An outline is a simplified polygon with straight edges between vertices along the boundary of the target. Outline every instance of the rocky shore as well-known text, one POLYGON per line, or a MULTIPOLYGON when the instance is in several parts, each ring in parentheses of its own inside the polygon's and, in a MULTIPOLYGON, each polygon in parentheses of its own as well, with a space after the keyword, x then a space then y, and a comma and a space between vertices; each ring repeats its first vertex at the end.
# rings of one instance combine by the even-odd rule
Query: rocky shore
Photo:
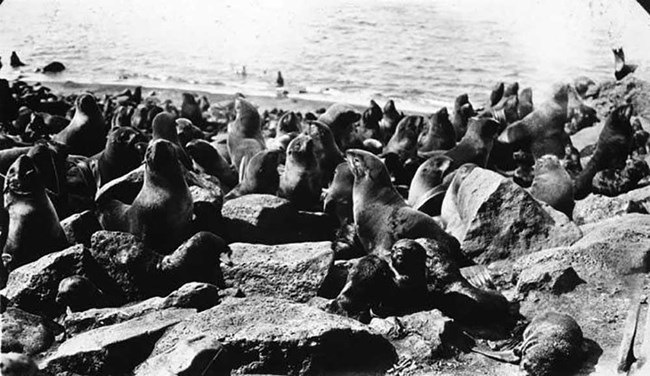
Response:
POLYGON ((226 375, 230 374, 483 375, 557 374, 557 368, 572 374, 618 374, 636 308, 646 317, 650 247, 650 169, 647 165, 650 122, 650 83, 629 76, 619 81, 585 84, 593 88, 586 96, 578 80, 559 89, 565 96, 562 130, 576 152, 556 155, 575 186, 593 158, 601 158, 603 134, 626 105, 634 135, 628 138, 622 168, 602 167, 589 178, 587 197, 569 200, 576 205, 567 213, 534 193, 539 183, 539 165, 519 163, 515 153, 535 154, 534 140, 506 151, 504 160, 463 159, 472 152, 453 148, 467 143, 477 126, 493 158, 507 142, 504 134, 545 106, 512 85, 496 85, 493 103, 472 105, 461 95, 454 108, 428 115, 401 112, 392 100, 383 109, 373 102, 368 108, 279 98, 182 94, 178 91, 92 85, 0 83, 0 171, 5 188, 5 205, 0 225, 4 245, 2 271, 2 374, 31 375, 226 375), (406 213, 389 224, 359 216, 359 182, 365 172, 380 181, 363 154, 391 176, 384 188, 400 193, 405 201, 388 205, 406 213), (531 341, 524 329, 545 311, 567 315, 580 327, 579 355, 567 365, 552 363, 571 353, 555 341, 550 345, 531 341), (48 206, 65 238, 65 246, 49 241, 52 221, 17 230, 16 226, 45 215, 25 213, 48 206), (523 349, 523 359, 542 368, 526 368, 520 358, 510 364, 484 355, 518 347, 523 342, 543 349, 534 354, 523 349), (423 176, 421 165, 439 163, 426 173, 428 205, 410 205, 417 176, 423 176), (399 232, 415 217, 425 215, 444 235, 429 231, 430 236, 399 232), (384 251, 376 241, 382 233, 398 237, 384 251), (90 127, 92 133, 63 137, 73 126, 90 127), (84 153, 95 142, 92 135, 103 132, 100 148, 84 153), (643 172, 635 178, 625 175, 632 162, 643 172), (362 228, 370 223, 381 234, 369 236, 362 228), (211 147, 208 157, 197 149, 202 142, 211 147), (301 183, 287 187, 287 179, 298 176, 301 183), (483 131, 493 125, 500 128, 487 137, 483 131), (598 122, 584 120, 592 108, 598 122), (581 171, 571 173, 571 161, 577 161, 581 171), (262 173, 264 169, 274 172, 275 181, 262 173), (606 184, 615 194, 602 194, 606 184))

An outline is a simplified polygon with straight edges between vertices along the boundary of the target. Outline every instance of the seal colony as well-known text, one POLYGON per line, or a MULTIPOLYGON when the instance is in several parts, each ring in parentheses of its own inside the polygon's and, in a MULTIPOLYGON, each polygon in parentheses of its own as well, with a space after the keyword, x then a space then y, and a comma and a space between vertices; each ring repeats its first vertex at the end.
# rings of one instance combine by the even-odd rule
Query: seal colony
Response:
MULTIPOLYGON (((496 84, 485 107, 471 103, 468 94, 458 94, 452 108, 432 109, 428 115, 399 112, 397 102, 388 99, 383 108, 373 100, 363 111, 342 103, 308 112, 273 110, 260 112, 253 101, 240 93, 221 103, 210 104, 207 97, 183 92, 179 107, 139 88, 101 97, 88 92, 64 96, 54 94, 42 84, 0 80, 0 166, 4 184, 2 287, 19 276, 18 271, 76 243, 95 246, 98 229, 115 242, 128 233, 141 245, 119 251, 127 274, 115 283, 134 282, 160 294, 172 291, 186 282, 205 282, 224 290, 239 288, 235 282, 224 279, 225 256, 233 256, 229 246, 238 231, 261 224, 225 218, 221 205, 242 206, 245 198, 273 197, 298 215, 319 217, 333 255, 327 278, 334 281, 324 304, 313 303, 324 311, 368 323, 437 310, 460 328, 444 340, 448 350, 467 357, 481 355, 518 364, 529 375, 551 375, 580 367, 589 356, 580 322, 565 313, 548 312, 526 318, 501 287, 509 282, 495 281, 467 248, 467 237, 481 230, 471 216, 497 206, 482 190, 506 184, 539 208, 540 217, 574 226, 575 208, 583 199, 601 193, 612 197, 649 185, 650 169, 646 162, 648 136, 636 107, 626 102, 618 102, 605 114, 592 107, 599 94, 592 80, 582 79, 557 85, 551 98, 533 98, 533 88, 519 88, 518 82, 496 84), (509 356, 480 347, 495 337, 511 340, 519 336, 509 356), (595 144, 578 152, 573 140, 602 126, 595 144), (463 191, 474 175, 492 178, 470 195, 463 191), (154 260, 133 268, 141 249, 154 253, 154 260), (77 236, 70 224, 83 215, 86 236, 77 236), (452 228, 462 228, 463 238, 452 228), (486 200, 480 206, 471 200, 486 200)), ((51 308, 67 308, 57 320, 95 308, 106 309, 137 301, 126 292, 115 295, 115 285, 97 276, 103 273, 73 273, 53 281, 51 308)), ((294 221, 268 227, 293 234, 294 221)), ((510 239, 532 230, 514 228, 509 233, 510 239)), ((504 252, 499 257, 508 262, 518 257, 504 252)), ((615 50, 618 73, 623 53, 615 50)), ((270 221, 282 221, 279 210, 270 221)), ((6 356, 6 362, 18 362, 17 357, 6 356)), ((284 83, 278 71, 278 88, 284 83)), ((233 296, 248 295, 239 289, 233 296)))

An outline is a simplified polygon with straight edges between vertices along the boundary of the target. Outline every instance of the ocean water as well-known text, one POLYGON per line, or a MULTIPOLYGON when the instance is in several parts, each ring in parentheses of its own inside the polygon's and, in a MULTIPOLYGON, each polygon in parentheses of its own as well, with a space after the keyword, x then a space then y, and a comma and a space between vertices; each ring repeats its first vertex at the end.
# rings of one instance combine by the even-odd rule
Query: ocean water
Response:
POLYGON ((22 73, 27 79, 87 82, 120 83, 207 90, 215 92, 275 95, 276 72, 281 70, 291 96, 366 104, 372 97, 382 104, 387 98, 395 98, 398 108, 434 111, 444 105, 450 105, 458 94, 469 93, 471 100, 480 105, 486 101, 491 87, 498 81, 518 81, 522 87, 533 86, 534 100, 543 100, 554 83, 568 81, 583 74, 597 81, 613 77, 613 47, 623 46, 629 62, 641 65, 637 74, 649 78, 650 66, 650 16, 633 0, 362 0, 350 1, 328 0, 187 0, 181 1, 127 0, 5 0, 0 6, 0 56, 4 65, 0 77, 14 77, 22 73), (34 69, 55 60, 63 62, 68 67, 64 73, 47 77, 34 73, 34 69), (9 68, 9 54, 15 49, 23 61, 30 64, 19 71, 9 68))

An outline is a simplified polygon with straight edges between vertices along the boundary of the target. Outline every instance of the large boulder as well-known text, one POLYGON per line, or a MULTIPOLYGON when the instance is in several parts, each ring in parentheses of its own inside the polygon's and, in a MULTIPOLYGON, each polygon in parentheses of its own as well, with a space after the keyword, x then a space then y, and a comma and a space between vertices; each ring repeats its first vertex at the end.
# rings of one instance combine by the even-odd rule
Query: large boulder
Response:
POLYGON ((598 194, 590 194, 584 199, 577 202, 573 213, 575 222, 580 225, 599 222, 606 219, 631 213, 640 213, 645 214, 650 213, 650 186, 646 186, 614 197, 609 197, 598 194))
POLYGON ((314 243, 294 243, 271 246, 255 244, 239 243, 232 243, 230 246, 232 250, 232 265, 224 266, 224 274, 227 280, 231 281, 243 291, 246 296, 259 295, 283 298, 298 302, 306 302, 315 296, 328 273, 334 261, 334 255, 330 242, 318 242, 314 243))
POLYGON ((569 246, 582 236, 580 229, 564 215, 538 202, 529 193, 512 181, 492 171, 481 168, 475 168, 466 176, 456 175, 451 186, 458 189, 449 189, 443 201, 441 212, 441 221, 446 225, 446 230, 460 241, 463 252, 477 262, 485 263, 510 257, 515 257, 552 247, 569 246))
POLYGON ((211 375, 215 376, 224 375, 230 375, 228 363, 227 355, 220 341, 209 334, 201 334, 196 337, 181 341, 174 346, 170 351, 151 358, 137 367, 134 372, 134 376, 170 376, 193 375, 211 375))
POLYGON ((63 324, 68 335, 74 335, 86 331, 131 320, 153 312, 171 308, 185 308, 200 311, 213 307, 219 303, 219 292, 216 286, 204 283, 193 282, 186 284, 166 297, 153 297, 135 304, 122 307, 93 309, 69 313, 64 319, 63 324))
POLYGON ((585 236, 570 247, 560 247, 545 250, 524 256, 515 262, 513 268, 515 272, 529 269, 541 264, 558 265, 565 267, 572 267, 580 278, 588 282, 612 279, 617 279, 622 276, 638 273, 647 273, 650 269, 650 216, 639 214, 628 214, 623 216, 610 219, 583 227, 585 236))
POLYGON ((102 229, 97 218, 92 211, 87 210, 81 213, 74 214, 61 221, 61 226, 65 233, 69 244, 83 244, 88 247, 90 246, 91 237, 96 231, 100 231, 102 229))
POLYGON ((61 251, 49 254, 36 261, 22 266, 12 271, 9 275, 7 285, 1 294, 8 300, 8 306, 14 306, 31 313, 42 315, 52 318, 60 315, 66 308, 56 303, 56 298, 59 282, 67 277, 78 275, 86 276, 102 288, 105 274, 94 262, 89 252, 83 245, 79 244, 61 251))
POLYGON ((366 326, 352 319, 327 313, 310 306, 270 297, 227 298, 220 305, 190 317, 167 331, 156 344, 152 356, 154 357, 172 350, 177 343, 208 333, 223 343, 228 355, 229 366, 235 373, 265 373, 297 375, 355 370, 359 371, 386 370, 396 359, 395 351, 389 342, 382 336, 373 332, 366 326))
POLYGON ((133 320, 92 330, 78 335, 66 341, 51 355, 42 362, 41 369, 50 374, 58 374, 68 372, 80 375, 120 375, 129 374, 134 368, 148 357, 155 343, 166 329, 172 326, 194 314, 195 310, 189 309, 167 309, 159 312, 154 312, 133 320))
POLYGON ((24 353, 28 355, 33 355, 46 350, 51 346, 55 338, 55 330, 57 325, 49 320, 23 311, 19 309, 10 307, 1 315, 2 333, 2 340, 0 344, 2 353, 9 352, 13 352, 24 353))
POLYGON ((320 241, 330 239, 334 230, 332 221, 326 216, 321 213, 313 213, 299 212, 294 205, 287 200, 276 196, 265 194, 249 194, 227 201, 223 206, 222 212, 230 242, 240 242, 270 244, 277 244, 310 241, 320 241))

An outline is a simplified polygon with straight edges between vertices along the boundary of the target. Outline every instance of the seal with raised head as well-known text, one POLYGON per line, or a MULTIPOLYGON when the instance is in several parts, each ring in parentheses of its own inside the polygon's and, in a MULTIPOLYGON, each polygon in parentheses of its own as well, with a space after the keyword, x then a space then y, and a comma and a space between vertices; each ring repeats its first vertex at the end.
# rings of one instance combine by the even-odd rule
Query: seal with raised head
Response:
POLYGON ((313 209, 318 206, 321 194, 322 180, 319 164, 314 151, 314 143, 310 136, 302 134, 292 140, 288 147, 286 154, 286 161, 284 170, 280 178, 278 196, 286 198, 290 201, 295 204, 298 209, 307 210, 313 209))
POLYGON ((326 187, 332 179, 334 171, 339 164, 345 161, 344 155, 339 148, 329 127, 324 123, 317 121, 310 121, 307 125, 306 133, 314 140, 314 149, 321 168, 322 180, 322 186, 326 187))
POLYGON ((620 80, 632 73, 637 69, 637 65, 631 64, 627 64, 625 60, 625 55, 622 47, 620 47, 612 50, 614 54, 615 62, 615 73, 614 73, 616 80, 620 80))
POLYGON ((199 127, 203 126, 203 117, 202 112, 193 94, 187 93, 182 93, 182 101, 180 113, 180 118, 185 118, 191 121, 195 125, 199 127))
POLYGON ((366 140, 371 138, 381 142, 382 139, 380 127, 380 122, 383 116, 383 112, 377 103, 373 100, 370 100, 370 105, 362 114, 356 129, 357 133, 362 140, 366 140))
POLYGON ((616 108, 608 117, 598 139, 595 150, 591 158, 574 182, 575 194, 575 199, 581 199, 587 196, 593 189, 592 181, 597 172, 608 169, 623 169, 625 165, 627 158, 631 151, 632 145, 633 130, 630 121, 633 112, 632 105, 624 105, 616 108))
POLYGON ((354 139, 353 138, 354 125, 360 118, 360 114, 357 113, 354 108, 346 104, 336 103, 328 107, 325 113, 319 116, 318 120, 330 127, 336 143, 340 149, 344 151, 353 146, 354 139))
POLYGON ((395 105, 394 101, 391 99, 386 102, 383 109, 383 116, 379 124, 383 136, 382 137, 381 141, 385 143, 388 141, 395 132, 397 125, 405 115, 401 112, 398 112, 395 105))
POLYGON ((12 51, 12 53, 10 57, 10 64, 13 68, 17 68, 23 66, 27 65, 26 64, 22 62, 15 51, 12 51))
POLYGON ((470 118, 476 115, 476 113, 472 105, 469 101, 468 94, 465 93, 458 96, 455 100, 452 120, 451 120, 455 133, 456 141, 459 141, 465 134, 467 130, 468 122, 470 118))
POLYGON ((23 154, 11 166, 6 176, 4 188, 4 205, 9 214, 9 223, 6 242, 3 251, 3 260, 7 254, 10 260, 7 267, 10 271, 22 265, 32 262, 49 253, 58 251, 66 247, 68 243, 57 214, 52 203, 46 193, 42 179, 31 158, 23 154))
POLYGON ((111 200, 107 202, 97 202, 98 208, 98 217, 103 228, 110 231, 119 231, 131 233, 142 240, 146 246, 162 253, 170 253, 190 236, 193 211, 193 201, 179 161, 176 149, 172 143, 163 139, 153 141, 148 147, 145 156, 145 172, 143 186, 131 205, 124 204, 116 200, 111 200))
POLYGON ((83 94, 76 99, 75 106, 75 113, 70 123, 60 132, 53 136, 53 140, 69 146, 69 154, 75 154, 89 157, 103 150, 106 143, 106 138, 108 130, 101 112, 94 97, 89 94, 83 94))
POLYGON ((559 158, 553 155, 546 155, 537 160, 534 167, 534 176, 530 191, 531 195, 535 198, 550 205, 550 206, 571 218, 575 204, 574 199, 573 181, 568 173, 563 167, 559 158))
POLYGON ((152 137, 151 142, 161 139, 171 142, 182 164, 188 169, 192 169, 192 163, 184 148, 184 146, 180 141, 177 129, 176 116, 169 112, 164 111, 155 116, 152 123, 152 137))
POLYGON ((377 156, 362 150, 354 149, 347 151, 347 160, 355 177, 353 189, 353 208, 354 220, 360 240, 367 252, 382 255, 388 255, 392 246, 397 240, 404 238, 413 239, 423 237, 435 239, 446 244, 451 248, 457 249, 460 245, 456 239, 442 230, 434 220, 428 215, 409 207, 392 184, 386 167, 377 156))
POLYGON ((238 171, 245 170, 245 166, 241 165, 242 161, 246 156, 248 161, 256 154, 266 148, 265 142, 261 130, 261 119, 258 111, 251 103, 240 97, 235 98, 235 109, 236 117, 234 121, 228 124, 227 140, 226 142, 228 154, 232 163, 238 171))
POLYGON ((408 115, 410 116, 403 117, 397 125, 394 133, 384 148, 383 152, 384 156, 390 153, 395 154, 399 157, 399 161, 403 163, 410 158, 414 158, 417 156, 418 146, 418 136, 425 125, 425 121, 422 116, 414 115, 408 115))
POLYGON ((456 137, 454 128, 449 118, 448 112, 446 107, 443 107, 435 113, 428 117, 425 122, 424 126, 417 139, 417 151, 419 155, 436 150, 448 150, 455 146, 456 142, 456 137))

